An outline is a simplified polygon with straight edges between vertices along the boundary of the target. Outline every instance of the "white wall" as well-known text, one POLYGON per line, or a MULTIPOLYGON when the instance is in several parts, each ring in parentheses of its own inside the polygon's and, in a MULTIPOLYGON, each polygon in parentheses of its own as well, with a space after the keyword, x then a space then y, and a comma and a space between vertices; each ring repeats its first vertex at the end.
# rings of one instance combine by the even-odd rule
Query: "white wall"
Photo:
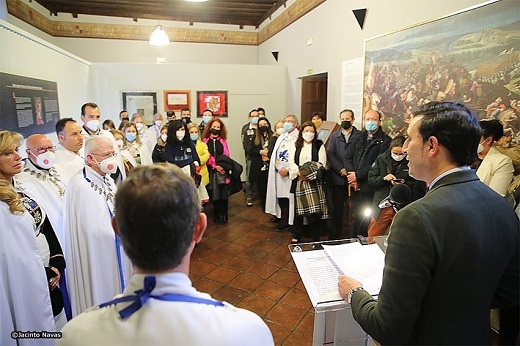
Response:
POLYGON ((100 107, 103 120, 109 118, 119 124, 118 116, 122 106, 121 91, 156 91, 158 96, 158 110, 164 115, 164 107, 163 90, 191 90, 192 119, 200 124, 201 118, 196 118, 197 108, 196 104, 197 90, 228 90, 228 99, 229 117, 223 119, 228 129, 228 140, 232 157, 244 165, 243 152, 240 139, 240 131, 243 124, 247 123, 249 110, 261 106, 265 107, 268 116, 271 121, 282 118, 286 111, 285 106, 285 92, 286 88, 285 77, 285 66, 234 65, 204 64, 116 64, 94 63, 91 67, 91 83, 94 87, 90 91, 91 100, 97 103, 100 107))
MULTIPOLYGON (((79 120, 80 106, 87 99, 89 87, 89 73, 90 63, 5 22, 0 19, 0 72, 57 82, 59 107, 61 117, 72 116, 79 120)), ((56 142, 56 133, 50 133, 51 138, 56 142)))
MULTIPOLYGON (((335 120, 341 108, 341 62, 347 60, 363 56, 365 39, 391 32, 428 20, 435 19, 482 2, 481 0, 405 0, 393 1, 371 0, 328 0, 269 40, 260 45, 258 51, 258 64, 274 64, 287 66, 287 110, 298 115, 301 110, 301 82, 298 78, 306 75, 308 69, 312 69, 314 74, 328 71, 328 120, 335 120), (367 8, 366 19, 362 31, 351 10, 367 8), (279 51, 279 62, 275 61, 272 56, 271 51, 279 51), (306 41, 310 37, 313 41, 312 46, 306 46, 306 41)), ((358 114, 357 121, 361 118, 358 114)))

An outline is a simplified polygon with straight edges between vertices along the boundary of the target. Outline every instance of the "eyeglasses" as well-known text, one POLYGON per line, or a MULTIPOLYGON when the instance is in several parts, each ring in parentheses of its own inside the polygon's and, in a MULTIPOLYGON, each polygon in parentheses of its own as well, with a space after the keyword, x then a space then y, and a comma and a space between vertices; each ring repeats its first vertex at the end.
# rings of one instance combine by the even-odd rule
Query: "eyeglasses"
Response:
POLYGON ((91 154, 100 156, 104 159, 110 158, 112 157, 116 157, 117 155, 117 153, 113 151, 114 152, 110 152, 103 154, 95 153, 91 153, 91 154))
POLYGON ((56 146, 50 146, 46 147, 39 147, 34 149, 30 149, 30 150, 34 150, 41 154, 46 152, 49 151, 54 151, 56 148, 56 146))

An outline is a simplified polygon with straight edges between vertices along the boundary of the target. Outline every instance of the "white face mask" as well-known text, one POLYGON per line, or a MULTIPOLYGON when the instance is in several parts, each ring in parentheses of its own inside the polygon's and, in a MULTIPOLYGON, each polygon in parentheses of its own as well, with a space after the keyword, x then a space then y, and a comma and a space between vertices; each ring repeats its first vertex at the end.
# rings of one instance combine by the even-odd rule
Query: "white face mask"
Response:
POLYGON ((402 161, 405 157, 407 155, 403 154, 394 154, 392 153, 391 155, 392 159, 398 162, 402 161))
POLYGON ((161 136, 160 136, 163 142, 166 142, 167 138, 167 134, 161 134, 161 136))
POLYGON ((122 139, 119 139, 115 141, 118 148, 121 149, 123 148, 124 143, 122 139))
POLYGON ((281 128, 276 129, 276 132, 279 136, 285 133, 286 131, 283 127, 279 127, 281 128))
POLYGON ((162 120, 155 120, 154 122, 155 126, 160 127, 162 124, 162 120))
POLYGON ((49 169, 54 165, 55 159, 55 153, 50 151, 46 151, 45 153, 41 154, 36 157, 37 165, 40 167, 44 169, 49 169))
POLYGON ((483 152, 485 148, 484 147, 480 142, 478 145, 477 152, 477 154, 479 154, 483 152))
POLYGON ((310 143, 314 138, 314 133, 310 132, 304 132, 302 135, 303 138, 305 142, 310 143))
POLYGON ((182 141, 184 139, 185 135, 185 130, 180 130, 176 131, 176 136, 179 141, 182 141))
POLYGON ((99 128, 100 121, 98 120, 89 120, 86 124, 87 128, 94 132, 98 130, 99 128))
POLYGON ((116 172, 118 167, 117 166, 116 158, 114 155, 113 157, 107 158, 98 163, 96 160, 96 162, 99 166, 102 171, 106 174, 112 174, 116 172))
POLYGON ((141 132, 142 131, 144 127, 143 123, 136 123, 135 125, 138 132, 141 132))

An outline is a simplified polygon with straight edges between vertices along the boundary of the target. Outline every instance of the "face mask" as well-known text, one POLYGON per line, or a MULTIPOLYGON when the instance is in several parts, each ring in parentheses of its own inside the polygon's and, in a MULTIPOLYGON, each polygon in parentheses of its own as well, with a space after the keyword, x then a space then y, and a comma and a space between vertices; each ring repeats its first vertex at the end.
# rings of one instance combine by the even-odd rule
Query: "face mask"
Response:
POLYGON ((403 160, 404 159, 406 155, 404 154, 391 154, 392 159, 398 162, 403 160))
POLYGON ((112 174, 116 172, 117 168, 116 159, 115 156, 102 160, 99 164, 96 160, 102 172, 106 174, 112 174))
POLYGON ((86 124, 87 128, 94 132, 98 130, 99 128, 100 121, 98 120, 89 120, 86 124))
POLYGON ((367 121, 365 124, 365 129, 370 132, 371 132, 375 131, 378 127, 377 122, 373 121, 367 121))
POLYGON ((189 117, 185 117, 181 119, 183 120, 182 121, 187 124, 191 122, 191 118, 189 117))
POLYGON ((50 151, 46 151, 45 153, 41 154, 37 157, 36 156, 37 165, 40 167, 44 169, 49 169, 53 166, 55 159, 55 153, 54 153, 50 151))
POLYGON ((276 132, 279 136, 285 133, 286 131, 284 127, 279 127, 281 128, 276 129, 276 132))
POLYGON ((135 125, 138 132, 141 132, 142 131, 144 127, 143 123, 136 123, 135 125))
POLYGON ((117 146, 118 146, 119 149, 123 149, 122 148, 124 144, 124 141, 121 139, 115 141, 117 146))
POLYGON ((346 130, 347 130, 352 126, 351 121, 348 121, 346 120, 341 122, 341 127, 346 130))
POLYGON ((314 133, 310 132, 306 132, 302 134, 303 139, 308 143, 311 142, 314 138, 314 133))
POLYGON ((220 131, 220 130, 215 129, 211 129, 211 133, 214 135, 219 135, 220 131))
POLYGON ((322 120, 312 120, 312 122, 315 126, 315 127, 319 128, 321 126, 322 122, 322 120))
POLYGON ((184 139, 185 135, 185 130, 180 130, 176 131, 176 136, 179 141, 182 141, 184 139))
POLYGON ((155 126, 160 127, 162 124, 162 120, 155 120, 154 122, 155 126))
POLYGON ((485 149, 483 145, 480 143, 479 142, 477 150, 477 154, 478 154, 482 153, 485 149))
POLYGON ((137 135, 136 133, 126 133, 125 136, 127 140, 127 141, 132 142, 136 139, 137 135))
POLYGON ((120 120, 125 121, 129 121, 129 117, 124 117, 120 120))
POLYGON ((211 119, 211 116, 209 115, 204 115, 203 117, 203 121, 206 125, 211 119))
POLYGON ((260 126, 259 129, 261 132, 267 132, 268 130, 268 126, 260 126))
POLYGON ((258 124, 259 118, 260 117, 253 117, 251 118, 250 119, 251 123, 254 125, 258 124))
POLYGON ((161 134, 160 138, 161 138, 163 142, 166 142, 167 138, 167 134, 161 134))
POLYGON ((292 123, 290 122, 284 122, 283 127, 284 128, 286 132, 290 132, 294 128, 292 123))
POLYGON ((190 133, 190 138, 192 141, 196 141, 198 139, 199 135, 196 133, 190 133))

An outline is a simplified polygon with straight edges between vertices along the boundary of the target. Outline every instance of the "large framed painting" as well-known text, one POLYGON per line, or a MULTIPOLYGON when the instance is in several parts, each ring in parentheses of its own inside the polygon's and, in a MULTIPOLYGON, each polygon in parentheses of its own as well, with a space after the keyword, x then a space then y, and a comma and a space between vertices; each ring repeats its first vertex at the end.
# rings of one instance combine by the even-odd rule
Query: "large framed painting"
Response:
POLYGON ((136 113, 140 115, 146 125, 153 125, 153 117, 155 113, 157 113, 157 92, 139 91, 123 91, 122 94, 123 109, 127 111, 131 117, 136 113))
POLYGON ((228 95, 227 91, 197 91, 197 116, 202 118, 202 112, 207 109, 212 110, 215 116, 226 117, 228 116, 228 95))
POLYGON ((490 1, 441 18, 370 39, 365 40, 365 58, 363 92, 363 112, 369 109, 379 110, 383 115, 383 128, 392 137, 405 133, 413 108, 432 101, 455 101, 462 102, 476 110, 481 119, 498 119, 502 121, 506 135, 511 143, 520 143, 520 125, 518 117, 520 113, 520 23, 518 0, 503 0, 501 1, 490 1))

